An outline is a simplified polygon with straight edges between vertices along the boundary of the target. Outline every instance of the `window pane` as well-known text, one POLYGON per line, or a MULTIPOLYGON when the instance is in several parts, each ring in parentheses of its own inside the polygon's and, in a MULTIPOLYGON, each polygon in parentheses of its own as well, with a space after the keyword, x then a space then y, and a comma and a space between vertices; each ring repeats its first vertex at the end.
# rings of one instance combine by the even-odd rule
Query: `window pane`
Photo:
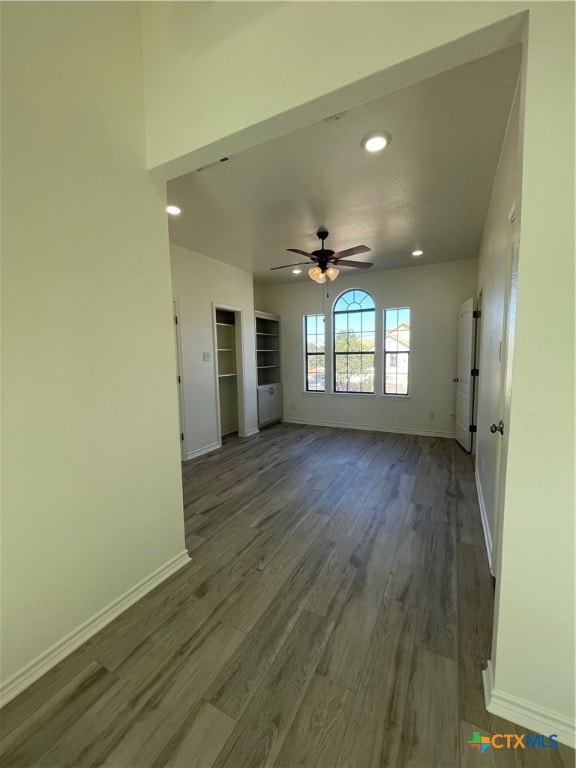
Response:
POLYGON ((363 331, 368 332, 375 333, 375 312, 363 312, 362 315, 362 325, 363 331))
POLYGON ((341 314, 336 314, 334 317, 334 327, 335 333, 347 329, 348 322, 346 313, 341 314))
POLYGON ((384 339, 385 359, 384 382, 384 394, 408 395, 409 354, 411 339, 410 308, 386 309, 384 315, 384 339))
POLYGON ((402 309, 398 310, 398 323, 405 323, 409 324, 410 322, 410 310, 407 308, 402 309))
POLYGON ((374 359, 373 355, 362 355, 361 368, 360 392, 370 393, 374 391, 374 359))
POLYGON ((307 359, 308 364, 307 381, 307 389, 310 391, 324 391, 325 387, 325 360, 324 355, 309 355, 307 359))
POLYGON ((375 312, 373 299, 364 291, 353 289, 342 294, 335 304, 333 317, 334 349, 334 386, 336 392, 374 393, 375 312))
POLYGON ((324 352, 325 348, 324 315, 310 315, 305 317, 305 343, 306 387, 307 391, 325 391, 325 361, 324 352))
POLYGON ((371 333, 362 333, 361 346, 362 351, 367 352, 375 352, 375 335, 371 333))
POLYGON ((397 363, 397 355, 386 355, 385 384, 385 393, 390 394, 396 394, 397 363))
POLYGON ((396 335, 392 332, 386 332, 385 349, 387 351, 397 351, 398 345, 396 335))
POLYGON ((407 374, 398 374, 397 379, 396 390, 397 388, 396 394, 408 395, 408 378, 407 374))
POLYGON ((348 370, 347 355, 335 355, 335 390, 339 392, 344 392, 348 391, 348 370))

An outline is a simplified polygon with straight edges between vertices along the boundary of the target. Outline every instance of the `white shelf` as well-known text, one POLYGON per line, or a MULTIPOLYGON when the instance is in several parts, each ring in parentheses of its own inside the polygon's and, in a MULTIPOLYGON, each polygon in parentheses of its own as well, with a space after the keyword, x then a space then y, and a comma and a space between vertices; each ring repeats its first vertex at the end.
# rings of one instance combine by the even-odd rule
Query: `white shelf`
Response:
POLYGON ((216 322, 216 325, 219 326, 230 327, 234 328, 236 326, 232 323, 228 323, 216 322))
POLYGON ((264 369, 279 368, 279 365, 267 365, 265 366, 257 366, 259 370, 260 369, 264 369))
POLYGON ((219 378, 234 377, 238 374, 234 373, 228 373, 226 374, 219 374, 218 377, 219 378))
POLYGON ((231 348, 218 348, 217 352, 235 352, 235 349, 231 348))
POLYGON ((271 333, 257 332, 256 335, 261 336, 266 336, 277 337, 280 335, 276 333, 271 333))

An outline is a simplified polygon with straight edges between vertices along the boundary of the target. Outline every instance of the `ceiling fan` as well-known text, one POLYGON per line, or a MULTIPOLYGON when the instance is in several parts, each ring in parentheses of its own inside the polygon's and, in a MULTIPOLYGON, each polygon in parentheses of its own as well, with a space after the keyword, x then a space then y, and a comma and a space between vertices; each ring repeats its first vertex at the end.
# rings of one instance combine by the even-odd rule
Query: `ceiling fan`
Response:
MULTIPOLYGON (((308 271, 309 277, 319 283, 325 283, 327 277, 333 281, 339 274, 338 266, 343 266, 366 269, 371 267, 373 263, 344 260, 348 257, 363 253, 369 252, 371 249, 365 245, 360 245, 337 252, 325 248, 324 243, 330 233, 324 228, 320 228, 316 233, 321 242, 321 248, 309 253, 299 249, 290 248, 286 250, 310 258, 314 264, 308 271)), ((271 270, 281 269, 309 264, 309 262, 302 262, 271 268, 271 270)))

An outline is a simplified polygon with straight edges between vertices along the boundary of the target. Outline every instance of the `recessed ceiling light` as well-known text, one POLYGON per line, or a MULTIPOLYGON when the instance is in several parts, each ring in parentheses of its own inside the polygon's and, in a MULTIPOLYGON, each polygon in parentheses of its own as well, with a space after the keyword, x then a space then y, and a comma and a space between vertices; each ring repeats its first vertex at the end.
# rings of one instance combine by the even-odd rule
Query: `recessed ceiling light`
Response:
POLYGON ((414 250, 412 253, 413 256, 416 257, 423 255, 423 251, 421 250, 414 250))
POLYGON ((391 141, 391 135, 383 131, 379 131, 377 132, 373 132, 365 136, 362 140, 361 144, 362 148, 368 152, 373 153, 379 152, 389 145, 391 141))
POLYGON ((297 268, 292 270, 292 273, 296 275, 301 273, 303 271, 299 268, 297 268))
POLYGON ((177 206, 173 205, 168 205, 166 208, 167 213, 171 215, 178 215, 181 213, 181 209, 177 206))

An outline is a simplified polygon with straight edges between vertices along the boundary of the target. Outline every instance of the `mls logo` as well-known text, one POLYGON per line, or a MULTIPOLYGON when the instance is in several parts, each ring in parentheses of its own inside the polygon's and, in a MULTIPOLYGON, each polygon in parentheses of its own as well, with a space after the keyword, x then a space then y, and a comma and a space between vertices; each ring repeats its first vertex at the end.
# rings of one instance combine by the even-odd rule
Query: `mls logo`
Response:
POLYGON ((471 747, 477 749, 482 755, 491 745, 491 740, 489 736, 481 736, 479 732, 474 732, 472 740, 469 740, 468 743, 471 747))

